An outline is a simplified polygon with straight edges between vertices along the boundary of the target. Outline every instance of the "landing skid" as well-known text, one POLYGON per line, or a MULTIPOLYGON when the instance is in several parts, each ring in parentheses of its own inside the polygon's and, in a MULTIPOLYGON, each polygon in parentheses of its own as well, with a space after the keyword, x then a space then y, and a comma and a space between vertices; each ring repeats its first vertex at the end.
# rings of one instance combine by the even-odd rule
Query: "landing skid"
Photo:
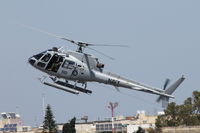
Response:
POLYGON ((91 94, 92 92, 93 91, 89 90, 76 86, 75 86, 71 84, 60 81, 56 81, 55 83, 63 86, 68 87, 73 89, 84 93, 88 93, 91 94))
MULTIPOLYGON (((58 89, 61 90, 74 94, 79 94, 79 92, 82 92, 87 94, 91 94, 92 92, 91 90, 87 90, 87 89, 76 86, 76 84, 74 85, 67 83, 69 82, 65 82, 58 80, 53 80, 53 83, 45 81, 46 77, 42 77, 44 78, 39 78, 39 79, 41 82, 42 83, 48 86, 50 86, 58 89)), ((52 79, 51 76, 50 78, 52 79)))

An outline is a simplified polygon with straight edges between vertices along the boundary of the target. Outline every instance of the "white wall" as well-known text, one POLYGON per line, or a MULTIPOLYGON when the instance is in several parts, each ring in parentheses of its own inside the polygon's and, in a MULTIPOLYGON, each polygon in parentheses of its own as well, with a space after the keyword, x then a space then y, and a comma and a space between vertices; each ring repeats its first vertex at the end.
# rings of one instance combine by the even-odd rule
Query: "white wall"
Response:
POLYGON ((142 129, 151 128, 155 128, 155 125, 147 124, 142 124, 140 125, 128 125, 127 128, 127 133, 132 133, 138 130, 139 127, 144 128, 142 129))

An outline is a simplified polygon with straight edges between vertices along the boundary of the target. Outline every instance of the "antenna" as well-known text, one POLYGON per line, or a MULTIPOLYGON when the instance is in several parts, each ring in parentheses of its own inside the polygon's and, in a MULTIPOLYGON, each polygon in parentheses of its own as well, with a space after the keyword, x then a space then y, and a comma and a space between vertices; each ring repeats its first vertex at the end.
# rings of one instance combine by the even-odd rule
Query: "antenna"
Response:
POLYGON ((16 114, 19 114, 19 106, 16 106, 16 114))
POLYGON ((42 107, 43 113, 43 117, 45 117, 45 93, 42 93, 42 107))
POLYGON ((35 115, 35 126, 38 127, 37 115, 36 117, 35 115))

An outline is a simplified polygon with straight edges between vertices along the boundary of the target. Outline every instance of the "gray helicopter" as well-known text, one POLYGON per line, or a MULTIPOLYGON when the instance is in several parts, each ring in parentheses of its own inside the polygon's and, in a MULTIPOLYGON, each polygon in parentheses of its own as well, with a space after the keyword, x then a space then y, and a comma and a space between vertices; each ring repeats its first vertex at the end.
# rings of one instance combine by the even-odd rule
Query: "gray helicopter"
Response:
POLYGON ((88 48, 106 56, 112 59, 112 58, 90 47, 93 46, 116 46, 123 47, 123 45, 100 45, 81 42, 72 40, 49 33, 41 31, 52 36, 54 36, 67 41, 78 46, 77 51, 66 51, 61 48, 53 47, 53 48, 40 53, 33 56, 29 58, 28 62, 34 67, 39 70, 49 75, 39 79, 44 84, 73 94, 86 93, 91 95, 92 91, 87 89, 87 82, 95 82, 102 83, 114 86, 116 88, 121 87, 153 94, 159 95, 157 102, 161 101, 164 108, 167 104, 170 98, 175 98, 172 94, 176 89, 184 80, 184 75, 180 78, 174 83, 171 86, 167 87, 169 83, 169 79, 167 79, 162 90, 125 78, 120 76, 121 75, 114 74, 110 72, 103 72, 104 64, 99 62, 98 58, 92 55, 83 52, 83 48, 88 48))

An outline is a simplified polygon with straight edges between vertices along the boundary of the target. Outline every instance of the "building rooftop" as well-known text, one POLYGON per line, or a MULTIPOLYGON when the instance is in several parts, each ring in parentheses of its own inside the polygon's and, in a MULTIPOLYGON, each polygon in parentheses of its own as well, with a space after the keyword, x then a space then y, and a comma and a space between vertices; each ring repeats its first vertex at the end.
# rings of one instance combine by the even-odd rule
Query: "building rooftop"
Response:
POLYGON ((9 113, 4 112, 0 114, 0 118, 1 120, 4 119, 13 119, 20 118, 20 115, 15 113, 16 112, 7 112, 9 113))

